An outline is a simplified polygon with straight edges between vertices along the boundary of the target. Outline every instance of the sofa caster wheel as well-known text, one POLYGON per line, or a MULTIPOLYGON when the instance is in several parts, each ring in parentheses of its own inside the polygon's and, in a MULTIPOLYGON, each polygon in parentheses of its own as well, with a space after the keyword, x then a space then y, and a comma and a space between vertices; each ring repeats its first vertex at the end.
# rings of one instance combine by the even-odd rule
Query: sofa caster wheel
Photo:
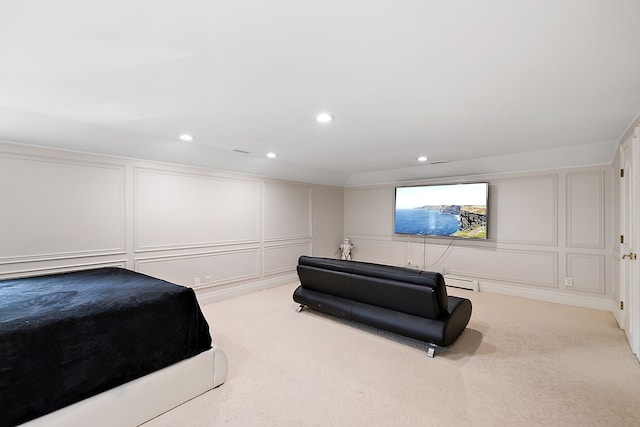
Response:
POLYGON ((300 304, 297 310, 298 313, 302 312, 305 306, 304 304, 300 304))
POLYGON ((435 356, 436 346, 432 344, 430 344, 428 349, 427 354, 429 358, 433 358, 435 356))

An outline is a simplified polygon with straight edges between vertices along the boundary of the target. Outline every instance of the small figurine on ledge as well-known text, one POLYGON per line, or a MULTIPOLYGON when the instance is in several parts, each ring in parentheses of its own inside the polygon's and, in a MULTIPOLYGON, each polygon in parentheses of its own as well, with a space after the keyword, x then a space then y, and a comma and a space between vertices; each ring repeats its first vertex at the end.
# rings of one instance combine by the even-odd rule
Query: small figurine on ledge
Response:
POLYGON ((343 244, 340 244, 339 248, 342 252, 342 260, 351 260, 351 249, 352 249, 354 245, 352 244, 348 238, 345 238, 342 243, 343 244))

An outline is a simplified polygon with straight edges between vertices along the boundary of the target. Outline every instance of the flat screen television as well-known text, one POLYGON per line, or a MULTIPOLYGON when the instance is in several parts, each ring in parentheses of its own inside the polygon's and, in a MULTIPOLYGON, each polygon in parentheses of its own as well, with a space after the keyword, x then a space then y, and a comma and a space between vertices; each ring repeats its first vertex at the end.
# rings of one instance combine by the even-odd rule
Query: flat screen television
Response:
POLYGON ((399 234, 483 239, 487 239, 487 219, 488 183, 484 182, 474 183, 409 186, 395 187, 395 202, 394 233, 399 234))

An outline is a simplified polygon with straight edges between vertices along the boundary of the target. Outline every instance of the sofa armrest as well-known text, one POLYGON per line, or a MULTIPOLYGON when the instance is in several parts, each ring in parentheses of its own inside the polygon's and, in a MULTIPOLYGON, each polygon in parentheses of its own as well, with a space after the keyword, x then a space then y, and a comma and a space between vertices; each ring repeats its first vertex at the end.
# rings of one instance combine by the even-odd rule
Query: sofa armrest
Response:
POLYGON ((452 296, 449 296, 449 298, 447 314, 441 318, 446 323, 444 333, 444 346, 448 346, 454 342, 461 334, 467 326, 471 316, 472 310, 472 304, 469 299, 452 296))

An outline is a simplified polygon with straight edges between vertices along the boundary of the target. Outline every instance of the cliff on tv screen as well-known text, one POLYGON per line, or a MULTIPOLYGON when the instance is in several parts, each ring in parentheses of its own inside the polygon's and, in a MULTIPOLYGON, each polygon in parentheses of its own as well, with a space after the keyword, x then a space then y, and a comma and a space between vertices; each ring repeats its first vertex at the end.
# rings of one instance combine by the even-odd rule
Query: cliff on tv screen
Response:
POLYGON ((394 233, 399 234, 487 239, 487 207, 488 183, 469 183, 467 184, 455 184, 397 187, 395 201, 394 233))

